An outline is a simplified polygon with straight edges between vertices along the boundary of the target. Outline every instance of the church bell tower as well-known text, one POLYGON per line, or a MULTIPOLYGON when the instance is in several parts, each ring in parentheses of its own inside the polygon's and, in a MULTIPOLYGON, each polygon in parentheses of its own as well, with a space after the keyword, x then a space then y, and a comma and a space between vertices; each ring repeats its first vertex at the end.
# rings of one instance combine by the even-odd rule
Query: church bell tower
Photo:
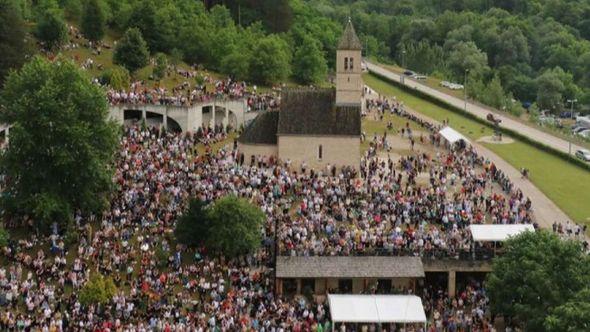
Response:
POLYGON ((361 56, 362 46, 349 17, 349 19, 343 34, 338 44, 336 67, 336 106, 362 106, 362 94, 363 88, 361 62, 361 56))

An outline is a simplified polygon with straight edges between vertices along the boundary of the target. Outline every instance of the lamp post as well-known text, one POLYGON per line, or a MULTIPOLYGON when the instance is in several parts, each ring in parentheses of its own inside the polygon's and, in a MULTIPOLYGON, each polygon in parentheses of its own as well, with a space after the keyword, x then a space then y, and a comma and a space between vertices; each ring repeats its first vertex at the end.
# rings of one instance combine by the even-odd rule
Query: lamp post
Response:
POLYGON ((467 76, 469 69, 465 69, 464 86, 464 110, 467 111, 467 76))
MULTIPOLYGON (((577 101, 577 99, 568 99, 567 102, 570 103, 571 103, 571 107, 570 116, 573 121, 574 117, 574 105, 577 101)), ((571 144, 572 146, 571 140, 568 140, 569 149, 567 150, 569 151, 568 154, 571 154, 571 144)))
POLYGON ((402 72, 401 77, 401 83, 403 84, 405 83, 405 57, 406 51, 404 48, 402 51, 402 69, 404 72, 402 72))

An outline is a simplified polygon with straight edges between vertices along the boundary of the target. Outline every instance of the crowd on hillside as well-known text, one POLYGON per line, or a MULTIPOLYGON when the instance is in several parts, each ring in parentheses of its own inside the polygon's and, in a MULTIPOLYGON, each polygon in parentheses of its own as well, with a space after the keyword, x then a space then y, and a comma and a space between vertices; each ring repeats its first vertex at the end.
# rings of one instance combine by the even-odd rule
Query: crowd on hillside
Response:
MULTIPOLYGON (((203 85, 192 85, 187 80, 170 90, 163 87, 147 87, 144 82, 140 81, 133 82, 128 91, 109 89, 107 92, 107 97, 110 105, 127 104, 141 105, 145 104, 156 105, 190 106, 199 103, 203 103, 210 102, 214 100, 229 100, 244 99, 247 104, 247 111, 259 111, 278 107, 278 102, 272 93, 256 93, 256 91, 248 92, 246 89, 246 83, 242 82, 234 81, 230 79, 222 80, 216 80, 206 75, 203 85)), ((187 72, 182 69, 178 69, 179 73, 187 72)))

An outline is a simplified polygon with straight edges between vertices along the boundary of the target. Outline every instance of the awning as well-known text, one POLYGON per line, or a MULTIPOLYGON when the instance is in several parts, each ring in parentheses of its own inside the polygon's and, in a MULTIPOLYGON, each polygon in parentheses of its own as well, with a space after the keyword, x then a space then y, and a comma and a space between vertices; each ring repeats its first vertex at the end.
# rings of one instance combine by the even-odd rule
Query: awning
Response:
POLYGON ((444 139, 452 144, 453 144, 461 140, 463 140, 467 143, 469 143, 469 140, 464 136, 463 135, 452 128, 447 126, 439 131, 439 133, 444 139))
POLYGON ((535 231, 534 226, 530 224, 488 224, 484 225, 469 225, 473 240, 477 242, 495 242, 506 241, 509 237, 517 235, 526 231, 535 231))
POLYGON ((276 276, 279 278, 413 278, 424 277, 424 271, 421 258, 412 256, 278 256, 276 266, 276 276))
POLYGON ((426 317, 420 297, 412 295, 339 295, 329 294, 328 297, 331 316, 333 322, 368 323, 426 323, 426 317))

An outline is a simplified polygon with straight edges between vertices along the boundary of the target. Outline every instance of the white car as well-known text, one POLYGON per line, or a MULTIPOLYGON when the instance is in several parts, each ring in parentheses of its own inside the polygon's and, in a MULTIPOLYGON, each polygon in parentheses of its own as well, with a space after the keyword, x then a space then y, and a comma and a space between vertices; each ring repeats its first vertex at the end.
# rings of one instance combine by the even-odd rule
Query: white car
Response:
POLYGON ((577 132, 577 135, 581 136, 585 138, 590 138, 590 129, 586 129, 584 130, 583 130, 579 132, 577 132))
POLYGON ((411 77, 417 80, 425 80, 427 77, 424 75, 416 74, 411 77))
POLYGON ((577 157, 585 161, 590 161, 590 151, 585 149, 580 149, 575 152, 576 157, 577 157))

